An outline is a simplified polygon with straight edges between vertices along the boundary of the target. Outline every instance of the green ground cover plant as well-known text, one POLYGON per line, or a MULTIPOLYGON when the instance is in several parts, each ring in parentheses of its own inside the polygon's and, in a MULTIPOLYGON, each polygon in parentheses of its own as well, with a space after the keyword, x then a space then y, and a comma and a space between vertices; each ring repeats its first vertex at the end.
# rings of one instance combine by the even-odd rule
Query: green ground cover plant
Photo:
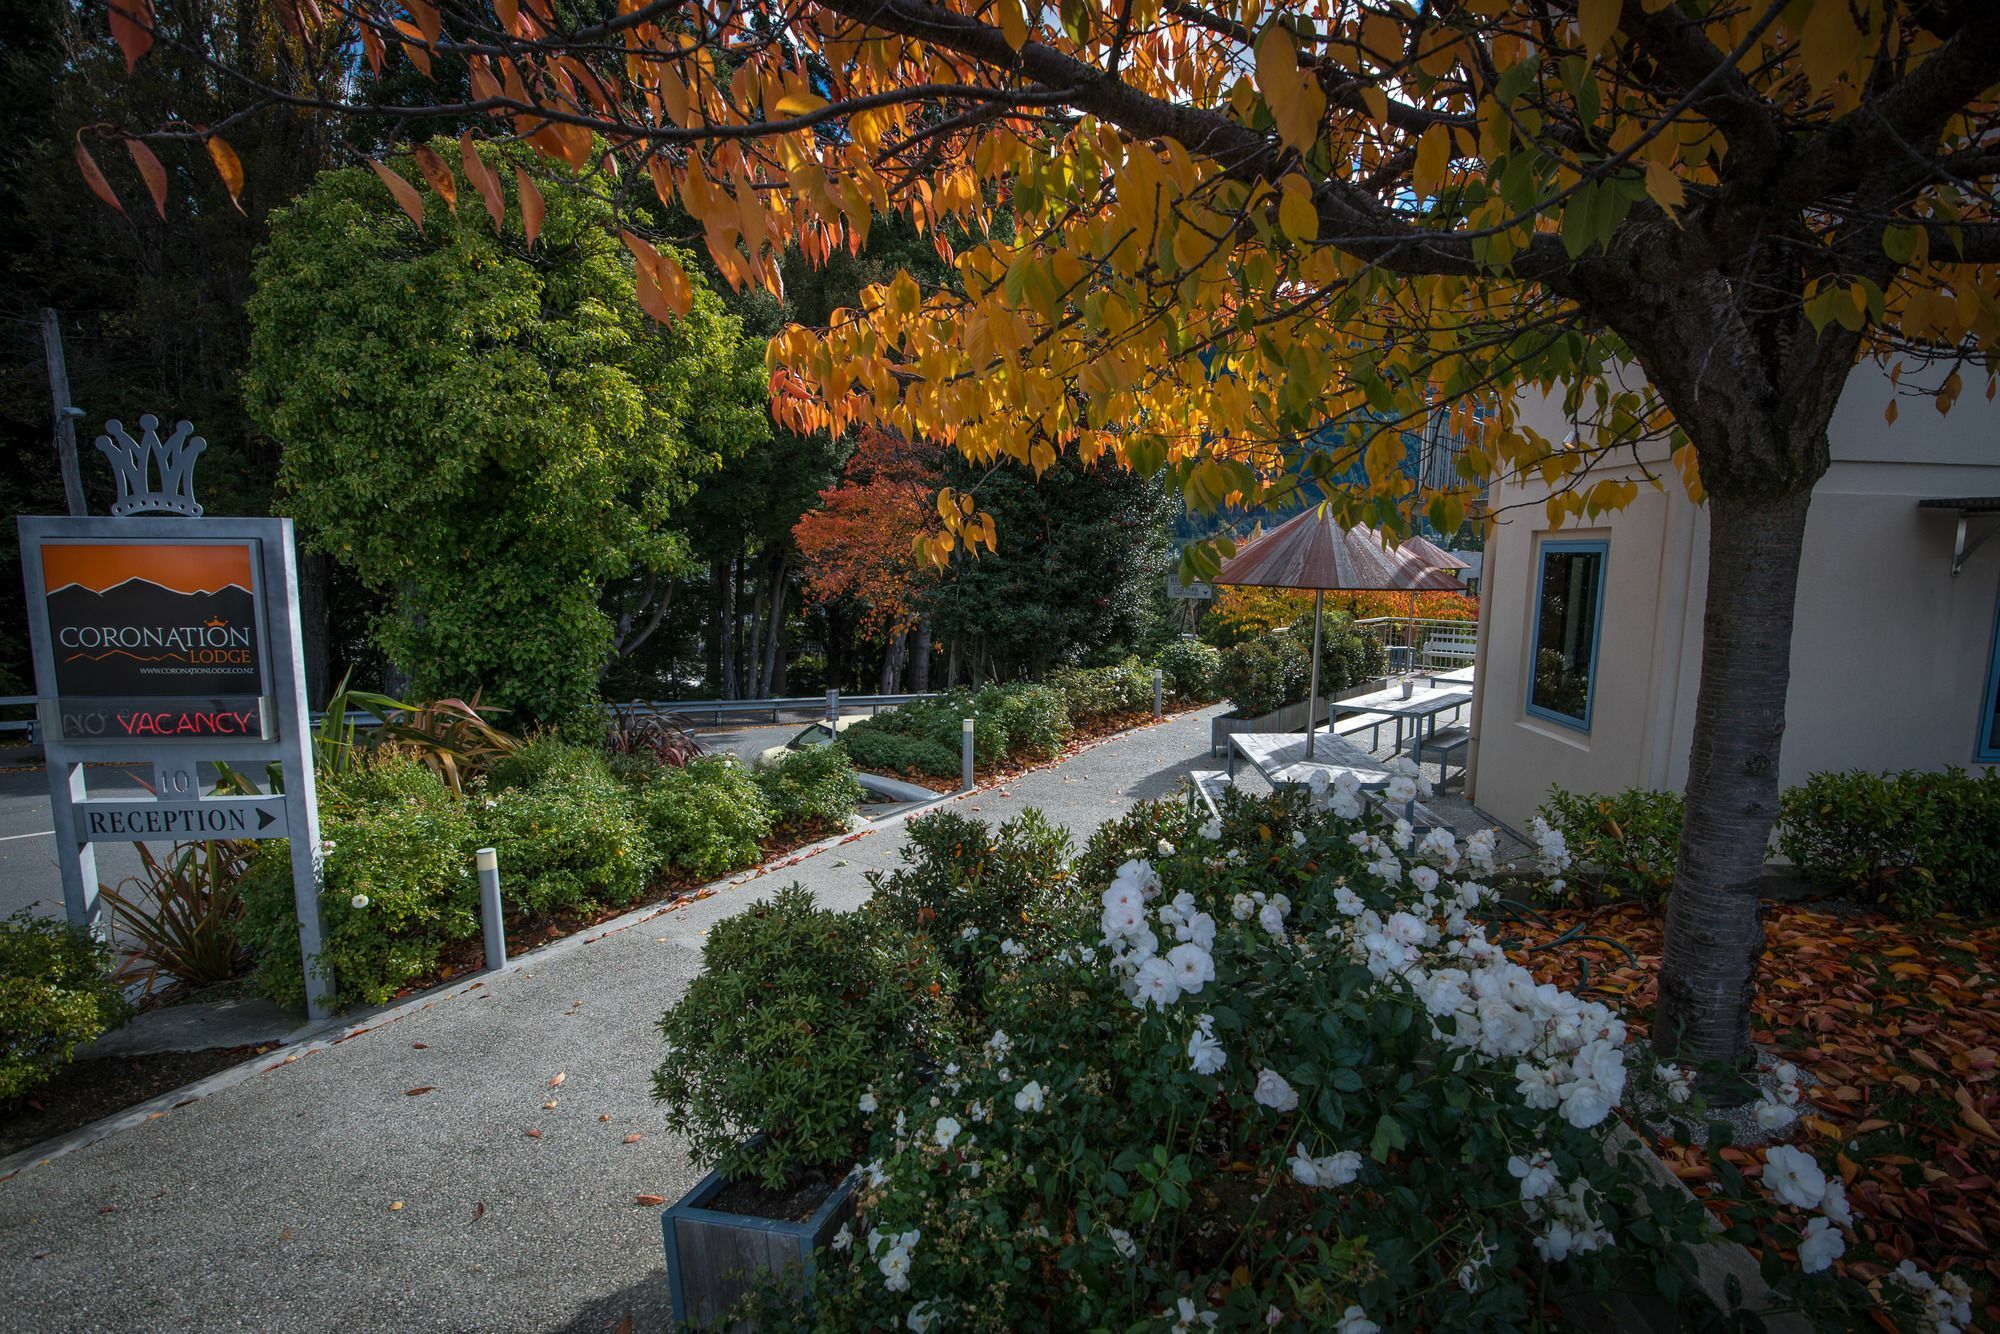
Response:
POLYGON ((69 1063, 76 1048, 123 1022, 131 1012, 117 983, 111 980, 108 950, 84 931, 24 909, 0 921, 0 1103, 10 1101, 46 1082, 69 1063))

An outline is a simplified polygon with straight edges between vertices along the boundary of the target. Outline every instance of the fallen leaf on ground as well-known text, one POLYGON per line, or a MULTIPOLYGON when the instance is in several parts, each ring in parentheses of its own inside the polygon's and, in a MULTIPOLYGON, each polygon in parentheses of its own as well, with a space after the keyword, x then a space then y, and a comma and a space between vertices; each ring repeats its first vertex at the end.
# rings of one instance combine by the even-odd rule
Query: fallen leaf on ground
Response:
POLYGON ((479 1221, 487 1210, 483 1202, 476 1202, 473 1214, 473 1221, 479 1221))
POLYGON ((406 1090, 406 1096, 413 1097, 421 1096, 435 1090, 434 1086, 418 1086, 406 1090))
POLYGON ((563 1084, 566 1079, 566 1072, 559 1072, 549 1080, 549 1087, 557 1087, 563 1084))
POLYGON ((666 1204, 666 1199, 663 1195, 641 1193, 634 1196, 634 1203, 643 1206, 659 1206, 666 1204))
POLYGON ((527 1137, 538 1139, 543 1138, 543 1132, 537 1128, 529 1128, 524 1131, 527 1137))
POLYGON ((543 1109, 554 1109, 557 1105, 557 1101, 552 1099, 542 1104, 543 1109))
POLYGON ((404 1202, 400 1200, 392 1201, 388 1207, 390 1212, 402 1211, 404 1208, 404 1202))
POLYGON ((637 1143, 641 1141, 643 1137, 641 1133, 637 1132, 627 1133, 622 1143, 629 1144, 637 1143))

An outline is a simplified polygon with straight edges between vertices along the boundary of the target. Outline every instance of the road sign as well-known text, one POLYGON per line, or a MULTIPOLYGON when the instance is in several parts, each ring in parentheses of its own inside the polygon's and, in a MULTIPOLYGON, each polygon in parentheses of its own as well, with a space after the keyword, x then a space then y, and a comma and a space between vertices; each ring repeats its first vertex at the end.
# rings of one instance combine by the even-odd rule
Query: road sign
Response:
POLYGON ((211 839, 240 840, 286 837, 289 829, 283 796, 220 798, 190 801, 88 799, 74 804, 79 841, 167 839, 182 841, 211 839))

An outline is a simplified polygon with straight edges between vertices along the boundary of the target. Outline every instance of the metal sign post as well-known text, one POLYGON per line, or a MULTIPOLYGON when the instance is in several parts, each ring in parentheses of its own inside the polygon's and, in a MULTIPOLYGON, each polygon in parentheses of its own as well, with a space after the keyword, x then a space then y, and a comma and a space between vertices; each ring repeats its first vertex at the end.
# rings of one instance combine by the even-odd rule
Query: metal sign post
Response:
POLYGON ((103 932, 93 842, 102 841, 288 838, 309 1012, 324 1017, 332 987, 321 966, 319 832, 305 684, 293 528, 289 519, 202 517, 191 488, 192 463, 205 445, 183 421, 163 443, 148 415, 136 440, 113 421, 96 444, 113 462, 118 484, 114 516, 18 518, 39 707, 67 915, 72 923, 103 932), (153 800, 91 797, 85 765, 132 760, 152 767, 153 800), (259 796, 204 796, 197 764, 220 761, 249 776, 276 761, 284 790, 259 796))

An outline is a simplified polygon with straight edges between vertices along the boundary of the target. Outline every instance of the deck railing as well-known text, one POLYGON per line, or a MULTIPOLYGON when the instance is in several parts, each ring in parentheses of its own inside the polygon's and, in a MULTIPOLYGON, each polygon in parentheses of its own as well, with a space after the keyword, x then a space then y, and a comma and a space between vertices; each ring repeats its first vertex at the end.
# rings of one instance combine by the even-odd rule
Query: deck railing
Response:
POLYGON ((1355 620, 1353 624, 1382 643, 1388 654, 1391 667, 1398 670, 1435 671, 1471 666, 1476 655, 1477 622, 1438 618, 1372 617, 1355 620))

